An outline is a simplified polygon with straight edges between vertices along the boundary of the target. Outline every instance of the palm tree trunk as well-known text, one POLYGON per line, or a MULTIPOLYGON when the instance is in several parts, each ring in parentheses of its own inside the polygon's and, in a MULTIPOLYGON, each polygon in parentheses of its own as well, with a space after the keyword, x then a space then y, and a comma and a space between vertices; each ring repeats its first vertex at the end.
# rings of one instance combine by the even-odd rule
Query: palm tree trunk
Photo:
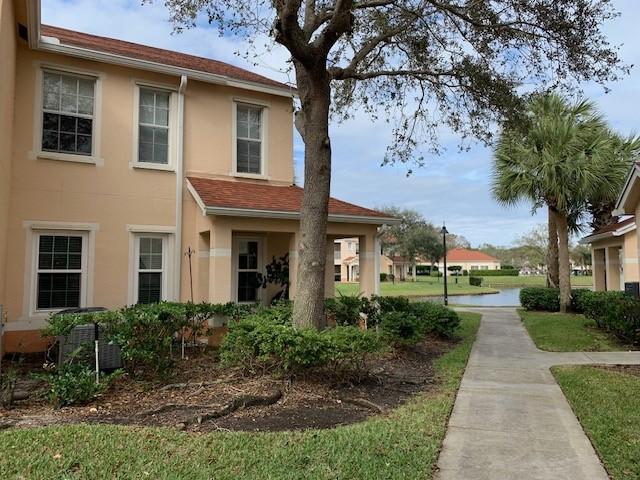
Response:
POLYGON ((558 230, 556 218, 557 212, 554 207, 550 206, 548 208, 548 238, 547 261, 547 287, 554 288, 559 288, 559 266, 558 243, 558 230))
POLYGON ((568 238, 568 224, 566 214, 560 212, 554 211, 554 215, 556 219, 558 238, 558 253, 560 300, 560 311, 565 314, 570 307, 571 297, 570 272, 570 264, 568 238))

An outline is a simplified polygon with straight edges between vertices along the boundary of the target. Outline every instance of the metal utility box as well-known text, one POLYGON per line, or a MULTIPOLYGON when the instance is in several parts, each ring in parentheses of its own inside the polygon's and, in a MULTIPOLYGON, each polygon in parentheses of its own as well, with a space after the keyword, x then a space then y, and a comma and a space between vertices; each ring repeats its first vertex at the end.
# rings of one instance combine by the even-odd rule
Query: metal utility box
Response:
POLYGON ((625 294, 632 296, 636 298, 640 298, 640 282, 625 282, 625 289, 624 287, 625 294))

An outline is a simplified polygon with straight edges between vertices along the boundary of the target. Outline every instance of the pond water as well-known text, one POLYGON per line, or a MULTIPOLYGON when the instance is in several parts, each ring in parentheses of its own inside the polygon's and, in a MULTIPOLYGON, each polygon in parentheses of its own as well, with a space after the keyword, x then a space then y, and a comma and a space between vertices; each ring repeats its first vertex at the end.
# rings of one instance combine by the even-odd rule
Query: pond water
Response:
MULTIPOLYGON (((497 306, 502 307, 511 306, 516 307, 520 306, 519 296, 521 288, 505 288, 499 289, 499 293, 474 295, 461 295, 449 296, 449 305, 455 305, 491 306, 497 306)), ((443 299, 442 297, 436 298, 428 298, 426 299, 442 303, 443 299)))

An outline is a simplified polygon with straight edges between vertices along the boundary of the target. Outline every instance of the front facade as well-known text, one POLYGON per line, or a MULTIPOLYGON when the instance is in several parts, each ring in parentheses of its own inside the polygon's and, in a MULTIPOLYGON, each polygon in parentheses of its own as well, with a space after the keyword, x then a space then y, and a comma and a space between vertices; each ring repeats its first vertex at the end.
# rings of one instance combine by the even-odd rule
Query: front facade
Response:
POLYGON ((637 292, 637 285, 640 280, 640 247, 637 234, 636 219, 640 212, 640 162, 635 162, 631 169, 624 187, 618 199, 613 215, 619 217, 618 221, 582 239, 580 243, 591 245, 592 253, 593 287, 595 291, 625 290, 625 286, 628 285, 637 292))
MULTIPOLYGON (((478 270, 499 270, 501 267, 500 261, 496 258, 479 251, 462 248, 457 248, 447 251, 447 268, 457 267, 461 270, 470 272, 478 270)), ((440 264, 443 264, 444 259, 440 259, 440 264)))
MULTIPOLYGON (((295 297, 296 269, 301 189, 293 185, 292 99, 295 91, 289 86, 216 61, 41 25, 38 0, 2 0, 0 14, 0 103, 0 303, 5 314, 4 351, 38 351, 45 345, 38 332, 50 314, 65 308, 100 306, 108 308, 166 300, 222 302, 270 302, 276 287, 258 288, 255 280, 273 258, 289 258, 291 298, 295 297)), ((378 226, 393 219, 375 211, 331 199, 327 245, 327 293, 333 295, 335 239, 356 237, 366 257, 360 267, 361 290, 369 295, 377 289, 376 241, 378 226)))

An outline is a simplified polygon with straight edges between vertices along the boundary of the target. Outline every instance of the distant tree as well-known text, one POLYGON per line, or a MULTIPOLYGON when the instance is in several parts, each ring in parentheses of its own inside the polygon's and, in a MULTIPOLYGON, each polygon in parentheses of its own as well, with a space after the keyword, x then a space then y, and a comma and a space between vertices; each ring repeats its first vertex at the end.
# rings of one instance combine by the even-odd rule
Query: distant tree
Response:
POLYGON ((591 248, 585 245, 578 244, 571 249, 570 256, 573 263, 585 269, 590 269, 592 265, 592 255, 591 248))
POLYGON ((616 15, 608 0, 519 0, 470 1, 452 0, 237 0, 165 0, 177 29, 194 26, 199 12, 203 12, 222 35, 242 37, 252 45, 264 38, 284 46, 290 55, 300 101, 295 123, 304 143, 304 193, 301 210, 297 284, 293 320, 296 326, 324 327, 324 294, 328 209, 331 175, 331 143, 329 135, 329 118, 332 112, 341 118, 349 118, 359 107, 375 117, 382 116, 396 123, 393 139, 384 161, 423 161, 416 148, 425 145, 438 152, 437 134, 444 124, 459 133, 490 141, 493 122, 502 119, 515 117, 521 106, 521 96, 534 81, 541 88, 559 83, 571 85, 589 78, 603 83, 618 78, 620 63, 616 50, 610 46, 602 30, 603 23, 616 15))
POLYGON ((548 235, 547 225, 541 224, 534 227, 529 231, 517 239, 516 238, 515 244, 523 250, 529 264, 534 267, 547 265, 548 235))

